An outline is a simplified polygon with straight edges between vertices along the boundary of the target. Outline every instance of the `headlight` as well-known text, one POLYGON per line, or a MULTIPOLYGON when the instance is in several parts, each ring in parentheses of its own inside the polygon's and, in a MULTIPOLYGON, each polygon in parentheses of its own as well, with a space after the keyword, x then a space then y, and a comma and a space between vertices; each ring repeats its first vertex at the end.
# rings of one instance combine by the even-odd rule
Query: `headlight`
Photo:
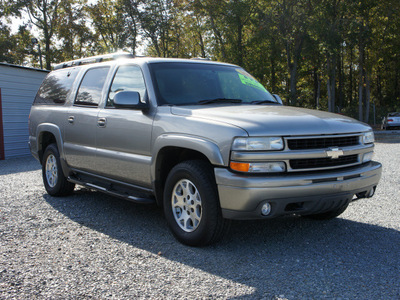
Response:
POLYGON ((253 137, 247 138, 241 137, 237 138, 233 141, 232 150, 243 151, 259 151, 278 150, 282 150, 284 147, 283 139, 280 137, 253 137))
POLYGON ((281 173, 286 171, 286 164, 283 162, 276 161, 278 162, 261 162, 253 163, 231 162, 229 167, 233 170, 241 172, 254 173, 281 173))
POLYGON ((365 132, 363 136, 363 143, 365 144, 369 144, 374 142, 375 141, 374 138, 374 133, 371 131, 367 132, 365 132))

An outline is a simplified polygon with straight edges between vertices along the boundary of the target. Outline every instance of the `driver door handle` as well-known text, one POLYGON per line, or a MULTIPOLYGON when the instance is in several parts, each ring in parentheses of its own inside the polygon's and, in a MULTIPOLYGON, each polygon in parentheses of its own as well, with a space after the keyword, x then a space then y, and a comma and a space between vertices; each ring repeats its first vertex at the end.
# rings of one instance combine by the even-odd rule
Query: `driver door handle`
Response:
POLYGON ((98 126, 101 127, 106 127, 106 118, 99 118, 98 121, 98 126))

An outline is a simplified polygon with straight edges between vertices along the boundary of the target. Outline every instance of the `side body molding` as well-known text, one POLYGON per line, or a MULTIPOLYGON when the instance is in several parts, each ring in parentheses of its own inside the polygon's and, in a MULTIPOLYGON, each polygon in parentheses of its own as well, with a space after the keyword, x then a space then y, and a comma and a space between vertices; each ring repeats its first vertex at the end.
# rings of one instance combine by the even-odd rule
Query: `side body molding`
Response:
POLYGON ((198 151, 207 157, 211 164, 217 166, 225 166, 224 161, 220 150, 216 143, 210 140, 195 136, 180 134, 165 134, 158 136, 154 143, 152 151, 152 156, 153 160, 151 166, 151 176, 154 181, 156 173, 156 164, 158 155, 162 149, 167 147, 182 148, 198 151))

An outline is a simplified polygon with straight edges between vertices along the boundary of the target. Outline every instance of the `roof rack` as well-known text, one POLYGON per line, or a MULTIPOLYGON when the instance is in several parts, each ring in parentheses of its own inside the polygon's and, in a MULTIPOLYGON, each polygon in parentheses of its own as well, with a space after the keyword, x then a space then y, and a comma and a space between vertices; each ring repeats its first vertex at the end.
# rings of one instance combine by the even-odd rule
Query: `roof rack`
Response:
POLYGON ((193 57, 189 59, 194 60, 202 60, 211 61, 211 59, 209 58, 197 57, 193 57))
POLYGON ((54 66, 54 70, 71 67, 80 65, 96 63, 123 58, 132 58, 136 57, 132 54, 128 52, 114 52, 116 53, 112 53, 101 55, 100 55, 84 58, 73 60, 61 63, 54 66))

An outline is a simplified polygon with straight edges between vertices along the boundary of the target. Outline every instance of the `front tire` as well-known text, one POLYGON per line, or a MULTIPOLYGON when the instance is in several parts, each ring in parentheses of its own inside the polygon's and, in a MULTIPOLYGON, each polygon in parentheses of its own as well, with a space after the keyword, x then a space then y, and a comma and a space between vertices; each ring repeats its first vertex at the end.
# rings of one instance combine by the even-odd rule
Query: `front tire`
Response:
POLYGON ((65 196, 70 194, 73 192, 75 185, 67 180, 62 171, 62 167, 60 161, 60 157, 58 149, 56 144, 50 144, 45 150, 42 162, 42 173, 44 185, 46 190, 49 195, 54 196, 65 196))
POLYGON ((184 244, 191 246, 205 246, 216 242, 221 239, 229 227, 230 221, 222 218, 217 189, 212 168, 206 162, 194 160, 180 163, 171 170, 166 181, 164 193, 164 213, 168 224, 175 238, 184 244))

